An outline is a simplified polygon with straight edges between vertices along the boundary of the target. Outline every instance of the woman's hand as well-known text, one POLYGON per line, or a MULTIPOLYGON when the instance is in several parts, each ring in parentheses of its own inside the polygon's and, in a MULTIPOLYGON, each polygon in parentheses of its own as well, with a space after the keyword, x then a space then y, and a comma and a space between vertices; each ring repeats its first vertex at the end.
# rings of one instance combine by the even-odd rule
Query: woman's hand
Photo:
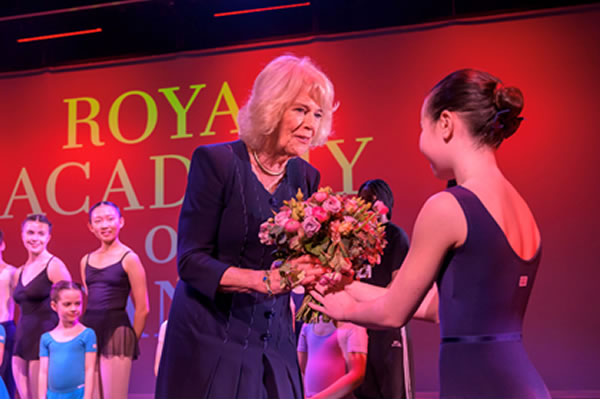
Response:
POLYGON ((303 255, 303 256, 287 260, 282 266, 272 269, 268 272, 270 287, 274 295, 288 292, 297 286, 301 285, 309 289, 313 288, 325 272, 326 270, 320 263, 317 257, 309 255, 303 255))
POLYGON ((324 295, 315 290, 309 292, 314 298, 322 304, 321 305, 314 303, 309 303, 309 306, 315 310, 319 311, 333 319, 339 321, 347 321, 351 318, 353 311, 357 304, 356 300, 345 290, 342 290, 334 292, 330 292, 324 295))

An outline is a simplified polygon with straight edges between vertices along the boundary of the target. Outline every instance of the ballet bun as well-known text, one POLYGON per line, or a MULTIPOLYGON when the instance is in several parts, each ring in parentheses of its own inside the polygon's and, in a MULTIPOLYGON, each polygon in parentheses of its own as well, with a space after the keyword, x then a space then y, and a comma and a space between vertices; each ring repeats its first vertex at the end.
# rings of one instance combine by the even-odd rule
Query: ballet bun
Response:
POLYGON ((456 112, 460 112, 472 136, 478 139, 480 143, 496 148, 507 138, 514 134, 523 119, 520 115, 523 107, 523 94, 517 87, 504 87, 500 79, 486 72, 473 69, 461 69, 450 74, 435 85, 428 97, 427 110, 432 120, 437 121, 444 110, 456 112))
POLYGON ((523 108, 524 102, 523 96, 521 90, 516 87, 505 87, 501 84, 497 84, 493 94, 494 98, 494 104, 497 112, 493 126, 494 134, 506 139, 514 134, 522 122, 523 118, 519 116, 523 108))

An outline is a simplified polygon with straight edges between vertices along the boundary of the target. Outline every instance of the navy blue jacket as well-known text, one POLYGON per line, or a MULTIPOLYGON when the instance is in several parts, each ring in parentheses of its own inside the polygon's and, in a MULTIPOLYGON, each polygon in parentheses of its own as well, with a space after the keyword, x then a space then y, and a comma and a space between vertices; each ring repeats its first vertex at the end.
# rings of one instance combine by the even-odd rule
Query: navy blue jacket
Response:
POLYGON ((303 396, 302 383, 296 355, 296 340, 293 330, 289 294, 272 297, 257 293, 225 293, 217 291, 223 273, 230 266, 259 270, 268 269, 273 261, 272 252, 275 248, 262 245, 258 238, 260 224, 281 207, 283 201, 294 197, 299 187, 307 197, 317 190, 320 176, 317 170, 300 158, 291 159, 287 164, 284 178, 273 195, 266 191, 252 171, 246 145, 240 141, 229 143, 201 146, 196 149, 192 158, 186 191, 180 215, 178 231, 178 270, 180 278, 174 294, 156 388, 156 398, 203 398, 207 397, 250 398, 274 397, 299 398, 303 396))

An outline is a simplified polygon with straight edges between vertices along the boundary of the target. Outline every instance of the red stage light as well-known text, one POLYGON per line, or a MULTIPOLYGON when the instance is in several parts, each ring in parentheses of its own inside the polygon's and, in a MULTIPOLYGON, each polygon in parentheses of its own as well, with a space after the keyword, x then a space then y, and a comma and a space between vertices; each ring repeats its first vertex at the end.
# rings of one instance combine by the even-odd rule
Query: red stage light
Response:
POLYGON ((17 39, 17 43, 22 43, 36 41, 52 39, 73 36, 89 34, 102 32, 102 27, 93 29, 78 31, 62 33, 47 35, 33 37, 17 39))
POLYGON ((306 2, 302 3, 298 3, 286 5, 268 7, 251 9, 219 13, 215 13, 213 17, 219 17, 235 15, 254 13, 267 11, 284 9, 300 7, 310 6, 310 2, 306 2))

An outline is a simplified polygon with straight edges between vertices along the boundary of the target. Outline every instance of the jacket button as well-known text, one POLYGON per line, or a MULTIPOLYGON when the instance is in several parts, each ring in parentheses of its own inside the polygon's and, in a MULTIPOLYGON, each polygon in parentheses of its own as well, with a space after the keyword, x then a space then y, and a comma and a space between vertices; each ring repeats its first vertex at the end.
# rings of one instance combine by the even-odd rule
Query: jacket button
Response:
POLYGON ((272 334, 268 333, 265 333, 261 335, 260 338, 263 341, 268 341, 272 338, 272 334))

